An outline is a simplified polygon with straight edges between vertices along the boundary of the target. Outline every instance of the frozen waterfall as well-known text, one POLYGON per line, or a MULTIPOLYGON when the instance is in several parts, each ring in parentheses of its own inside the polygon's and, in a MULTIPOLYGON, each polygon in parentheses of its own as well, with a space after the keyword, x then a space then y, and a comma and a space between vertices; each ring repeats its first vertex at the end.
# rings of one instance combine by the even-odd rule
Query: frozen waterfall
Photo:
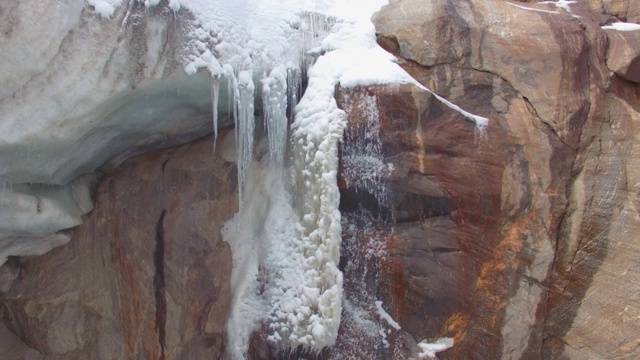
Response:
MULTIPOLYGON (((338 268, 341 240, 340 194, 337 186, 339 145, 346 125, 345 112, 338 108, 334 96, 337 87, 345 88, 381 84, 417 83, 395 63, 395 58, 377 45, 370 17, 386 0, 266 0, 244 1, 208 0, 86 0, 86 6, 62 2, 49 10, 56 16, 74 12, 49 31, 78 50, 31 56, 31 67, 7 81, 6 91, 17 91, 28 81, 47 66, 54 69, 42 75, 55 86, 39 84, 36 92, 28 91, 0 107, 4 117, 0 157, 2 189, 0 218, 7 224, 0 231, 0 263, 10 255, 39 254, 70 239, 59 231, 78 225, 91 207, 92 174, 114 169, 131 155, 178 144, 215 132, 214 151, 218 140, 219 127, 235 124, 235 159, 237 166, 239 210, 221 231, 232 250, 231 296, 233 300, 227 323, 228 353, 233 360, 245 358, 252 332, 262 330, 273 350, 301 347, 313 352, 335 343, 341 321, 343 302, 343 276, 338 268), (73 31, 76 21, 88 25, 86 31, 73 31), (123 35, 128 28, 138 32, 129 39, 123 35)), ((347 160, 359 174, 365 168, 369 178, 346 172, 347 181, 385 198, 377 180, 393 168, 383 162, 378 138, 356 141, 363 134, 352 130, 346 134, 356 146, 347 160)), ((375 98, 353 99, 366 107, 367 135, 379 131, 375 98)), ((480 124, 484 120, 447 103, 480 124)))

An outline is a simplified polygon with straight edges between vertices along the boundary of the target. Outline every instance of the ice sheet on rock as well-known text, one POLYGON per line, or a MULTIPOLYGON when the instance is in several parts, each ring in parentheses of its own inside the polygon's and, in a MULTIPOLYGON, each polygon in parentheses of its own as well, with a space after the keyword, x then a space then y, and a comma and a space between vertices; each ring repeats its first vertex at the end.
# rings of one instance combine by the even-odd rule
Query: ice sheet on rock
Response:
POLYGON ((90 186, 93 176, 83 176, 64 186, 40 184, 3 184, 0 189, 0 234, 21 236, 30 235, 50 235, 60 230, 73 227, 82 223, 82 216, 91 210, 93 205, 90 195, 90 186))

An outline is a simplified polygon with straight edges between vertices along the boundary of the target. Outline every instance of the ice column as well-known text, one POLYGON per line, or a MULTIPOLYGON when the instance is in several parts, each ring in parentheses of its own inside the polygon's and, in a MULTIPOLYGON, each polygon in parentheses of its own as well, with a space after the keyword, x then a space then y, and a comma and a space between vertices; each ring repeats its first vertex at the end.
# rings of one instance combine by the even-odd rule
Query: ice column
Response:
POLYGON ((238 175, 240 208, 241 210, 244 200, 244 189, 251 167, 255 126, 254 107, 254 99, 255 87, 252 76, 252 72, 248 71, 240 71, 236 81, 235 95, 236 100, 234 114, 234 119, 236 127, 236 144, 238 164, 238 175))
POLYGON ((262 90, 263 94, 264 118, 268 134, 269 149, 272 166, 280 173, 282 171, 286 149, 288 120, 286 112, 287 108, 287 70, 283 64, 273 69, 268 77, 262 80, 263 88, 262 90))
POLYGON ((214 151, 215 151, 218 135, 218 111, 219 93, 219 89, 220 83, 219 85, 220 76, 216 74, 217 75, 212 75, 211 84, 212 107, 213 127, 214 135, 215 133, 214 140, 214 151))

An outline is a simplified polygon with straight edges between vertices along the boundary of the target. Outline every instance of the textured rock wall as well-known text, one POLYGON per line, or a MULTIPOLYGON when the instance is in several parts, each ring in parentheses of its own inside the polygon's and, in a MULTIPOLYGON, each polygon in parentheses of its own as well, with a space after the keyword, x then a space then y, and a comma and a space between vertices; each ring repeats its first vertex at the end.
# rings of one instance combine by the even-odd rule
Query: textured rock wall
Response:
POLYGON ((45 358, 66 359, 173 359, 220 358, 224 352, 226 340, 225 324, 230 298, 231 253, 220 232, 223 224, 237 211, 236 166, 212 154, 213 138, 207 138, 176 148, 153 152, 133 158, 114 172, 101 179, 95 194, 97 206, 84 220, 84 224, 74 229, 70 243, 40 257, 19 259, 15 264, 21 273, 10 290, 2 295, 1 315, 6 326, 20 336, 25 343, 39 351, 45 358))
MULTIPOLYGON (((637 295, 638 273, 633 265, 638 258, 636 194, 635 163, 635 128, 640 120, 637 83, 632 83, 638 54, 633 44, 637 32, 602 31, 603 18, 582 3, 574 10, 585 16, 577 18, 553 6, 492 1, 454 2, 397 1, 386 7, 375 17, 379 43, 400 58, 402 66, 424 85, 469 111, 491 119, 483 134, 478 134, 466 120, 417 90, 369 88, 357 91, 373 93, 379 105, 384 157, 397 168, 386 180, 397 222, 379 225, 391 234, 387 243, 389 255, 380 261, 391 263, 379 273, 385 285, 379 289, 396 319, 415 339, 454 336, 456 346, 441 354, 441 358, 498 358, 593 359, 638 357, 637 295)), ((348 111, 354 123, 360 122, 357 107, 348 111)), ((367 204, 361 195, 352 201, 367 204)), ((614 11, 606 3, 604 12, 614 11)))

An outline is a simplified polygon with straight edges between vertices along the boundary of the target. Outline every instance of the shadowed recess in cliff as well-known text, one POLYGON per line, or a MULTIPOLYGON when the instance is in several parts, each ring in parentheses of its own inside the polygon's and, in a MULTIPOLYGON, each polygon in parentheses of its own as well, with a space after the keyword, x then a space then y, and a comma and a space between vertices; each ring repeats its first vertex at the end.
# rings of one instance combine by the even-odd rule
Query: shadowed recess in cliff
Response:
POLYGON ((154 296, 156 301, 155 328, 158 334, 158 339, 161 350, 160 360, 164 360, 166 347, 166 332, 167 312, 166 293, 165 270, 165 243, 164 218, 166 214, 166 210, 162 210, 155 229, 155 249, 153 255, 155 271, 153 279, 154 296))

